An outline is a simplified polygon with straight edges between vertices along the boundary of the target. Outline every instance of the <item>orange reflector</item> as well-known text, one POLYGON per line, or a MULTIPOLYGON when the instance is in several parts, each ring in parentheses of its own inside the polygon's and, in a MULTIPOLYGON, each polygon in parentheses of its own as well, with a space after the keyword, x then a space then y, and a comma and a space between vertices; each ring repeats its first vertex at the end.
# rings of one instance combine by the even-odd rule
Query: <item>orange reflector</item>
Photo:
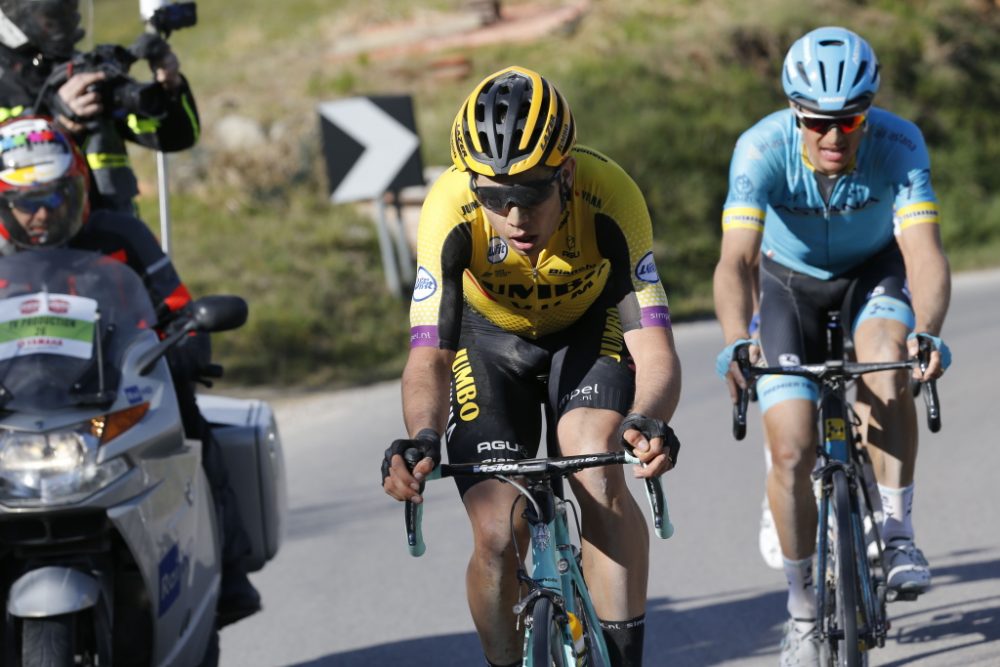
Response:
POLYGON ((142 419, 148 411, 150 407, 148 401, 117 412, 106 415, 100 437, 101 444, 106 443, 130 429, 142 419))

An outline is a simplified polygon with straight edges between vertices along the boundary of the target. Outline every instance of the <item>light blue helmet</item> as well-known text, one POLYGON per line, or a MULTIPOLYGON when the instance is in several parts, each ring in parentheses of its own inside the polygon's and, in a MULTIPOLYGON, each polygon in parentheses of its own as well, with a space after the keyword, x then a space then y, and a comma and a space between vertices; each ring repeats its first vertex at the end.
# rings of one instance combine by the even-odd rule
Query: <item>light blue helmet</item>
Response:
POLYGON ((806 34, 792 45, 785 58, 782 78, 784 90, 789 100, 809 111, 822 114, 837 115, 864 112, 871 104, 880 84, 879 62, 869 44, 854 32, 841 27, 821 27, 806 34))

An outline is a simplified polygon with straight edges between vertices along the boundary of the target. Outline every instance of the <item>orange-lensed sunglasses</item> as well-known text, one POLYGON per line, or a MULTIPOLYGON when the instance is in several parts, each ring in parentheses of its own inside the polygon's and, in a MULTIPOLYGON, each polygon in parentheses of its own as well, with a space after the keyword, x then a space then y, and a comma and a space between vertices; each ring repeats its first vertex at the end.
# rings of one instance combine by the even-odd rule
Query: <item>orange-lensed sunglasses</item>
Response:
POLYGON ((843 134, 850 134, 863 126, 867 118, 867 114, 863 113, 846 116, 828 117, 830 116, 812 116, 796 113, 800 125, 811 131, 824 135, 835 125, 843 134))

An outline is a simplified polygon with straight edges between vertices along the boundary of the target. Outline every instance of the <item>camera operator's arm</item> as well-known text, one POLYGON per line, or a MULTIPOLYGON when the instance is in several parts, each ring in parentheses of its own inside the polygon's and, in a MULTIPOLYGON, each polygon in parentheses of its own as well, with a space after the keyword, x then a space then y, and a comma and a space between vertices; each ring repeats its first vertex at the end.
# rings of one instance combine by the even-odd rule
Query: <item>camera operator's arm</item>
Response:
POLYGON ((159 119, 148 118, 132 114, 118 124, 123 137, 146 147, 167 152, 181 151, 191 147, 196 143, 200 132, 200 123, 194 98, 186 80, 181 73, 179 59, 166 41, 157 35, 147 34, 139 38, 130 49, 134 54, 147 59, 155 79, 168 93, 165 115, 159 119))

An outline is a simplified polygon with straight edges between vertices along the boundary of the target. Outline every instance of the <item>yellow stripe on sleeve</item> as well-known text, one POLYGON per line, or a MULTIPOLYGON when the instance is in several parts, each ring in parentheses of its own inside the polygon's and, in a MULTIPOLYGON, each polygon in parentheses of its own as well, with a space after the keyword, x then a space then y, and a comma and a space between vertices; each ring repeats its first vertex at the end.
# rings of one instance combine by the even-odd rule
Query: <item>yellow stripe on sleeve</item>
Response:
POLYGON ((724 210, 722 216, 722 227, 724 232, 733 229, 747 229, 762 232, 764 228, 765 211, 754 207, 732 207, 724 210))
POLYGON ((939 218, 938 207, 936 202, 927 201, 906 206, 896 211, 895 218, 898 229, 903 230, 909 227, 920 224, 939 224, 939 218))

